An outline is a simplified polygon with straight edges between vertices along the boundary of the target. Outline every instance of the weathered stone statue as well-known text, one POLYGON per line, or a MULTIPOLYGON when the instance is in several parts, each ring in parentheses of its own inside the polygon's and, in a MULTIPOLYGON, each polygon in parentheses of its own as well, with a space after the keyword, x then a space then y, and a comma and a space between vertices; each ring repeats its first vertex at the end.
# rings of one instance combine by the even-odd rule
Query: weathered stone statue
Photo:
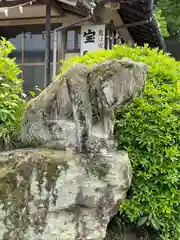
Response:
POLYGON ((98 64, 89 69, 88 66, 79 63, 72 66, 56 81, 52 83, 37 97, 31 100, 24 114, 22 122, 22 141, 32 145, 42 145, 47 147, 63 149, 69 148, 75 148, 80 152, 84 151, 89 152, 98 150, 97 145, 102 143, 105 148, 111 147, 114 125, 114 119, 113 110, 131 99, 142 92, 145 82, 147 71, 147 66, 142 63, 136 63, 128 59, 124 60, 118 60, 106 61, 98 64))
POLYGON ((24 113, 22 121, 22 140, 29 148, 0 153, 0 239, 5 240, 101 240, 105 238, 107 225, 111 217, 116 214, 119 208, 119 203, 126 197, 126 193, 131 183, 132 174, 130 161, 126 152, 113 150, 113 137, 114 119, 113 110, 142 92, 144 87, 147 70, 146 64, 136 63, 128 59, 120 60, 105 61, 90 68, 82 64, 75 64, 65 71, 58 80, 52 83, 37 97, 30 101, 24 113))

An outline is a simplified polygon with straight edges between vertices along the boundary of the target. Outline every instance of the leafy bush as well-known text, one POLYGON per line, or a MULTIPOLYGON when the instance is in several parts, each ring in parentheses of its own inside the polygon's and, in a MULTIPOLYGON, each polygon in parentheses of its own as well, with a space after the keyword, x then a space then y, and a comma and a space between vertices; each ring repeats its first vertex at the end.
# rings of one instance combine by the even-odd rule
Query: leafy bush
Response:
POLYGON ((167 29, 167 23, 165 17, 164 17, 161 9, 157 8, 155 14, 156 21, 158 22, 161 33, 164 37, 169 37, 169 33, 167 29))
POLYGON ((131 48, 125 45, 117 46, 112 50, 102 50, 85 55, 81 57, 76 57, 63 64, 62 72, 70 65, 76 62, 80 62, 90 65, 108 59, 120 59, 123 57, 127 57, 137 61, 145 62, 149 68, 146 86, 143 98, 135 98, 132 103, 127 106, 117 110, 116 115, 117 122, 116 124, 115 135, 118 142, 118 149, 124 149, 128 150, 132 165, 133 171, 133 180, 131 190, 131 198, 126 200, 121 204, 120 209, 124 211, 130 221, 142 225, 148 225, 154 227, 159 233, 161 239, 168 240, 180 240, 180 80, 180 63, 157 49, 150 49, 148 46, 131 48))
POLYGON ((20 134, 21 116, 25 105, 25 101, 23 100, 22 85, 22 80, 19 78, 20 70, 16 64, 15 59, 11 59, 7 56, 16 48, 10 43, 3 38, 0 41, 0 148, 2 149, 11 148, 13 145, 18 144, 20 134))

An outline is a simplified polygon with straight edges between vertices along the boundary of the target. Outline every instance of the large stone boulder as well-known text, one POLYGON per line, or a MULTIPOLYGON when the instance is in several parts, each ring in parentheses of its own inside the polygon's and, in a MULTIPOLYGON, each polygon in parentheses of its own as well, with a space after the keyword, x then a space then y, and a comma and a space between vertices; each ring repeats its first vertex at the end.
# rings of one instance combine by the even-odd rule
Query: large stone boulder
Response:
POLYGON ((106 228, 110 218, 118 211, 120 201, 124 199, 131 182, 131 165, 127 153, 119 151, 106 153, 99 155, 94 159, 89 160, 86 155, 73 153, 72 151, 62 151, 43 149, 22 149, 9 152, 0 153, 0 232, 0 239, 5 240, 84 240, 103 240, 106 234, 106 228))
POLYGON ((22 119, 22 142, 39 148, 19 150, 9 153, 0 154, 0 159, 2 166, 0 173, 1 180, 0 191, 0 198, 2 204, 0 228, 1 239, 37 240, 56 239, 69 240, 101 240, 105 238, 107 225, 111 217, 118 212, 120 201, 124 199, 131 182, 131 166, 127 153, 114 150, 113 132, 114 128, 114 109, 118 107, 143 92, 148 67, 143 63, 137 63, 128 59, 105 61, 90 68, 86 65, 80 63, 73 65, 62 74, 59 79, 51 84, 34 99, 29 102, 22 119))
POLYGON ((22 121, 22 141, 26 144, 39 146, 40 144, 45 147, 64 149, 71 148, 79 148, 80 152, 95 149, 100 142, 104 142, 104 146, 110 147, 112 142, 114 126, 114 117, 113 113, 114 109, 124 104, 129 101, 134 97, 142 93, 145 84, 147 71, 147 65, 127 59, 121 60, 110 60, 99 63, 90 68, 86 65, 78 63, 71 66, 60 76, 60 78, 52 83, 35 98, 30 101, 24 113, 22 121))

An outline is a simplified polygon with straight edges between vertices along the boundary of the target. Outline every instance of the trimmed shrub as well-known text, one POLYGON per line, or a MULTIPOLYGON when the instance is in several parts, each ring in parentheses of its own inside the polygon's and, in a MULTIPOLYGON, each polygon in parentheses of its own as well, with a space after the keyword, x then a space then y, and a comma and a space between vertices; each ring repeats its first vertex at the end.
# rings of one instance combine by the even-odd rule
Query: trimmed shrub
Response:
POLYGON ((128 57, 135 61, 141 61, 148 64, 149 70, 143 98, 136 98, 127 106, 121 108, 116 111, 116 123, 115 134, 118 144, 118 149, 126 149, 129 154, 133 170, 133 179, 131 189, 131 197, 127 199, 121 204, 120 209, 124 211, 130 222, 135 223, 140 226, 147 225, 156 229, 159 233, 160 238, 166 240, 180 240, 180 80, 180 63, 176 61, 168 55, 157 49, 151 49, 146 45, 142 47, 135 46, 134 48, 124 45, 120 46, 115 46, 113 50, 104 50, 93 52, 81 57, 76 57, 63 64, 62 72, 70 65, 74 63, 79 62, 91 65, 106 59, 120 59, 124 57, 128 57))
POLYGON ((10 43, 3 38, 0 41, 0 149, 7 149, 11 148, 19 143, 20 139, 19 138, 20 134, 21 118, 25 105, 25 102, 22 90, 22 81, 19 77, 21 72, 19 68, 16 64, 15 59, 11 59, 7 56, 16 48, 10 43))

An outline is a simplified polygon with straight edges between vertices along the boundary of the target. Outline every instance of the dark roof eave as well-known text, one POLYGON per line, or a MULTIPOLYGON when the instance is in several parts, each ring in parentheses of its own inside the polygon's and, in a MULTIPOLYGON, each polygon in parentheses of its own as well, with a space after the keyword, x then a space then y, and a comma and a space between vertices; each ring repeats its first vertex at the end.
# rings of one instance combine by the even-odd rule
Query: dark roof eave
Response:
POLYGON ((161 33, 157 22, 154 16, 154 0, 149 0, 148 3, 148 11, 151 13, 152 17, 152 22, 151 20, 153 27, 154 25, 154 29, 156 29, 157 38, 158 38, 160 45, 161 48, 165 51, 166 51, 166 47, 164 41, 164 39, 161 33))
POLYGON ((141 22, 145 21, 149 19, 149 23, 143 25, 138 27, 138 25, 136 26, 136 30, 135 31, 133 26, 128 29, 133 38, 137 44, 141 45, 145 42, 149 44, 150 46, 154 48, 155 47, 161 49, 165 52, 166 49, 163 37, 161 33, 157 22, 154 13, 154 1, 152 0, 148 0, 141 2, 143 1, 138 0, 138 2, 134 3, 134 8, 133 5, 126 6, 124 4, 118 11, 119 15, 120 14, 124 24, 129 24, 135 22, 141 22), (142 36, 145 34, 146 36, 147 34, 146 39, 142 36), (139 34, 143 29, 143 34, 139 34))
POLYGON ((79 15, 80 16, 84 17, 88 15, 88 10, 85 8, 78 6, 80 5, 75 6, 75 7, 66 3, 57 1, 58 0, 53 0, 60 8, 67 12, 68 12, 79 15))
POLYGON ((151 21, 153 26, 154 26, 155 31, 156 29, 156 34, 160 44, 161 49, 165 51, 166 51, 166 47, 164 41, 164 39, 161 33, 157 22, 154 16, 153 16, 151 21))

